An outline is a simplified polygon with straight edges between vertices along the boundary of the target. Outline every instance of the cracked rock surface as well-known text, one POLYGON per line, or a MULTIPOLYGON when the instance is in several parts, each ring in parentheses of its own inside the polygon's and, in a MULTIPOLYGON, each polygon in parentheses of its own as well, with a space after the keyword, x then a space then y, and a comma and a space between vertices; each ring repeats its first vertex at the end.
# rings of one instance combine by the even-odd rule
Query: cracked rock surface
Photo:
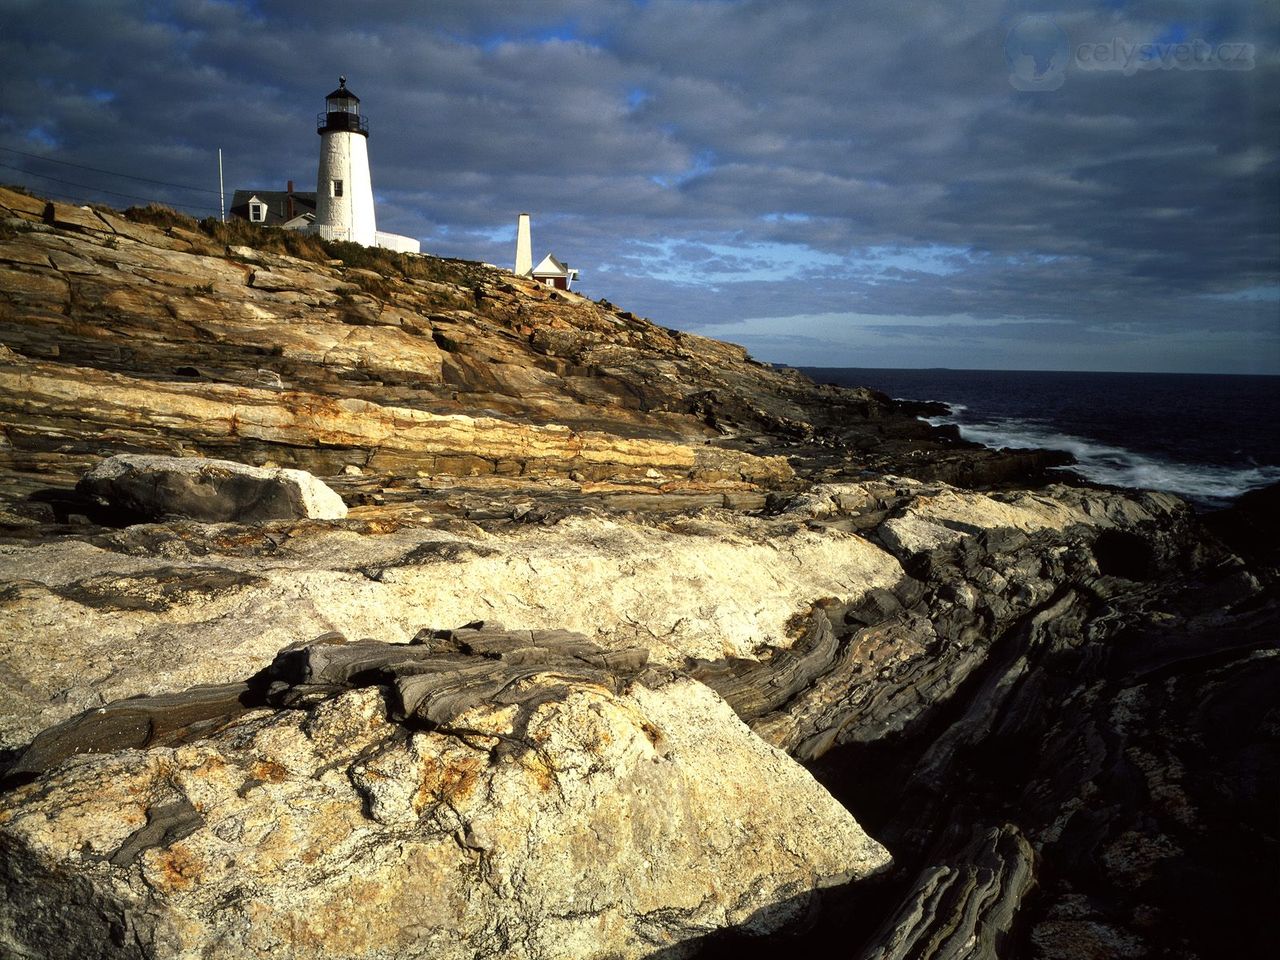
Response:
MULTIPOLYGON (((572 634, 488 629, 426 632, 416 645, 326 642, 288 649, 258 681, 264 705, 228 710, 214 729, 169 729, 143 750, 127 730, 44 770, 0 799, 3 884, 29 892, 0 911, 0 942, 17 955, 173 958, 270 954, 282 957, 641 957, 662 949, 671 957, 702 935, 729 925, 765 933, 795 918, 816 889, 875 874, 890 857, 794 760, 760 741, 708 687, 678 675, 645 669, 643 652, 609 653, 572 634)), ((126 701, 111 709, 186 717, 182 695, 160 702, 126 701)), ((75 738, 85 731, 72 724, 52 735, 75 738)), ((33 749, 50 758, 59 751, 38 741, 33 749)))

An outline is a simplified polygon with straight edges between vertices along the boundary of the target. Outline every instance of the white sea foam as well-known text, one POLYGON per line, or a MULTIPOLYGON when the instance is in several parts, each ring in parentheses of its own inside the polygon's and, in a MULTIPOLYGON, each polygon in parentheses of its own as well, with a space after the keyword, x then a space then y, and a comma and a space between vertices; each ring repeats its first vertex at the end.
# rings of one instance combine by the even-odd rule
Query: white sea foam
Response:
MULTIPOLYGON (((957 424, 963 438, 991 448, 1038 448, 1067 451, 1076 458, 1077 464, 1067 468, 1093 482, 1115 486, 1171 492, 1207 506, 1223 506, 1245 492, 1280 482, 1280 467, 1260 465, 1245 467, 1186 463, 1156 458, 1127 449, 1056 431, 1045 421, 1014 419, 969 424, 959 423, 953 415, 927 418, 932 425, 957 424)), ((953 412, 961 408, 952 405, 953 412)))
MULTIPOLYGON (((935 420, 939 423, 947 423, 954 422, 948 417, 953 417, 966 411, 969 409, 968 405, 960 403, 956 403, 948 401, 937 401, 945 404, 951 412, 949 416, 943 416, 935 418, 924 418, 932 422, 935 420)), ((891 398, 896 402, 913 403, 922 402, 913 398, 901 397, 891 398)))

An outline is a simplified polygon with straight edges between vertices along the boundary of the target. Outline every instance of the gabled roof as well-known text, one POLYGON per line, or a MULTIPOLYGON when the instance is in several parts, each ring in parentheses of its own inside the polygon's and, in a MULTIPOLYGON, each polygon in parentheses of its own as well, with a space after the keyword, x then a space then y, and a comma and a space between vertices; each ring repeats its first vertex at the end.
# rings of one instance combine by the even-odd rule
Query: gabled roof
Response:
POLYGON ((568 266, 560 261, 553 255, 549 253, 531 272, 532 276, 568 277, 577 271, 571 271, 568 266))
POLYGON ((298 192, 259 190, 235 190, 228 213, 233 216, 245 220, 249 219, 249 204, 252 199, 262 203, 266 206, 266 218, 260 222, 268 225, 279 226, 290 220, 288 199, 292 196, 293 202, 293 220, 306 213, 314 213, 317 205, 316 192, 298 192))
POLYGON ((317 218, 316 214, 310 211, 308 211, 296 216, 292 219, 281 223, 280 226, 286 229, 301 229, 306 227, 315 222, 317 218))

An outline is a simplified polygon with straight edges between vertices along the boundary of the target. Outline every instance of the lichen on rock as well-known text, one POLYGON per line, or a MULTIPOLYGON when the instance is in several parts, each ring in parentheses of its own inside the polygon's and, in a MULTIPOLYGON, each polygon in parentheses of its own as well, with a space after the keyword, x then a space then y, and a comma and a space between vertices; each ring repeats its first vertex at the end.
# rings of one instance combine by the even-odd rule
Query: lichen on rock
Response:
POLYGON ((0 870, 9 885, 40 877, 31 894, 0 907, 0 941, 51 957, 249 956, 266 950, 279 957, 639 957, 664 948, 676 955, 710 932, 740 925, 763 934, 794 918, 818 889, 877 873, 890 856, 794 761, 757 738, 715 693, 690 678, 643 668, 643 658, 619 659, 570 635, 507 634, 489 627, 418 645, 416 658, 387 644, 358 646, 344 662, 361 664, 344 682, 332 682, 344 671, 300 670, 298 656, 341 654, 342 643, 285 651, 273 670, 268 704, 237 714, 211 733, 180 733, 171 743, 82 754, 53 765, 0 799, 0 870), (394 685, 430 675, 459 695, 443 724, 406 710, 394 685))

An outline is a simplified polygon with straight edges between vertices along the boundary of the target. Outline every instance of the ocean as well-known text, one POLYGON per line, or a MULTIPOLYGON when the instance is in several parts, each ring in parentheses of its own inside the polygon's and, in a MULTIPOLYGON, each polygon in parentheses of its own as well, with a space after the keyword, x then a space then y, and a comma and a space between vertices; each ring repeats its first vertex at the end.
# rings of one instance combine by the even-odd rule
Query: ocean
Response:
POLYGON ((847 368, 798 368, 818 382, 870 387, 900 399, 941 401, 950 407, 950 415, 928 418, 935 424, 957 424, 963 437, 990 447, 1034 447, 1068 451, 1079 461, 1071 469, 1093 482, 1124 487, 1160 490, 1176 493, 1204 509, 1223 508, 1242 493, 1280 481, 1280 377, 1224 375, 847 368))

